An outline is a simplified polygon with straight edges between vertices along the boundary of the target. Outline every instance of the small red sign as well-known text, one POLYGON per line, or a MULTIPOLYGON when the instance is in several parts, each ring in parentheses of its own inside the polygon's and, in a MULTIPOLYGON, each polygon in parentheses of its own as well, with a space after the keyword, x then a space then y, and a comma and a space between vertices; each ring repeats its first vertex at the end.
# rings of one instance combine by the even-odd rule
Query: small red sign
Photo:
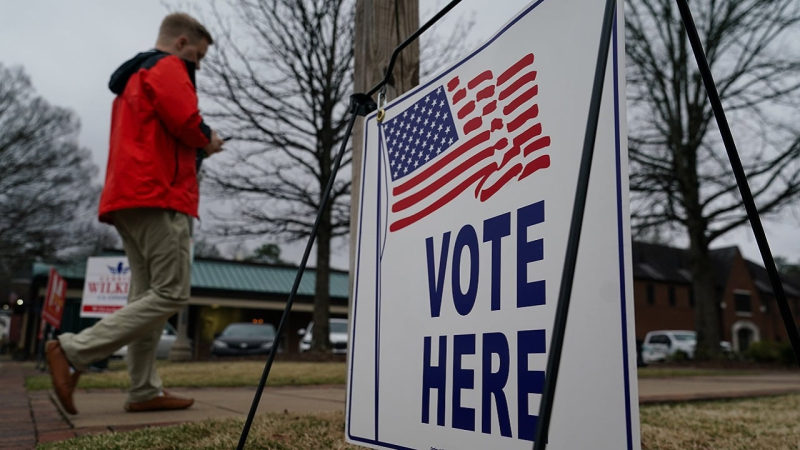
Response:
POLYGON ((82 312, 87 313, 96 313, 111 314, 118 310, 122 308, 122 306, 104 305, 84 305, 82 308, 82 312))
POLYGON ((67 285, 65 280, 60 276, 54 268, 50 268, 49 277, 44 308, 42 314, 42 319, 48 323, 56 329, 60 328, 62 318, 65 305, 67 285))

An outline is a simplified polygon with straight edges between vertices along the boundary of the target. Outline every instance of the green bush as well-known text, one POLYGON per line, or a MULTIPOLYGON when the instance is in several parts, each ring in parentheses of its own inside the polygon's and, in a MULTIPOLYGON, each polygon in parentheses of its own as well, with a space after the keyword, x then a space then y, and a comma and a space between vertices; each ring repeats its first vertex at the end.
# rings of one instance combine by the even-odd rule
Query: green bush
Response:
POLYGON ((777 361, 779 357, 779 353, 777 345, 769 341, 760 341, 752 343, 746 351, 745 356, 749 359, 758 362, 772 362, 777 361))
POLYGON ((673 354, 667 357, 667 361, 672 362, 684 362, 689 360, 688 354, 683 351, 678 351, 673 354))
POLYGON ((785 342, 777 345, 778 361, 787 366, 797 366, 797 364, 794 352, 790 342, 785 342))

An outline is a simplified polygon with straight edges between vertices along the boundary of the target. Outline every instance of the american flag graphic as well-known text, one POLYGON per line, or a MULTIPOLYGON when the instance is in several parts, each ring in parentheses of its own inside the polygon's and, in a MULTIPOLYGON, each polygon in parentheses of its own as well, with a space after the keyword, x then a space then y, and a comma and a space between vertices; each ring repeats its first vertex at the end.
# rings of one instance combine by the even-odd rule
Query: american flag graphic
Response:
POLYGON ((465 80, 453 76, 443 85, 435 86, 410 107, 379 125, 379 136, 388 155, 388 170, 390 178, 390 232, 398 231, 425 218, 472 188, 476 199, 484 202, 510 183, 522 180, 550 166, 550 157, 545 151, 551 144, 550 136, 543 135, 542 124, 538 121, 539 107, 535 100, 538 92, 537 73, 533 68, 534 54, 528 54, 496 76, 492 70, 486 70, 465 80))

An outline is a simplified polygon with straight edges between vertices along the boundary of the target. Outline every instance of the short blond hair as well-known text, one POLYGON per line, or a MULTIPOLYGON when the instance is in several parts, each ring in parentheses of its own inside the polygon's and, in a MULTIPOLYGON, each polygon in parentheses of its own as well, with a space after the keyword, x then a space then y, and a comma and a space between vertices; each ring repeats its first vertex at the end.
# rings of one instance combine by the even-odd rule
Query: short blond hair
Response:
POLYGON ((210 45, 214 42, 209 32, 199 21, 185 13, 173 13, 166 16, 163 20, 160 27, 158 41, 163 42, 184 35, 188 37, 192 42, 196 42, 201 39, 206 39, 210 45))

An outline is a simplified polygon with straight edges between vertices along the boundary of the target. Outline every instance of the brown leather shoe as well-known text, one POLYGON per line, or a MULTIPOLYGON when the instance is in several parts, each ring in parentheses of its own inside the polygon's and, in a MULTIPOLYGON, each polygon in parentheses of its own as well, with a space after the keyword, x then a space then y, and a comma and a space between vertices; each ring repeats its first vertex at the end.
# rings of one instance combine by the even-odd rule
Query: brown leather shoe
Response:
POLYGON ((125 410, 129 412, 138 412, 186 409, 193 405, 194 399, 183 398, 172 395, 165 390, 162 392, 163 396, 158 396, 146 401, 140 402, 129 402, 125 404, 125 410))
POLYGON ((77 376, 73 377, 70 373, 70 367, 69 362, 60 345, 57 340, 52 340, 46 343, 46 359, 49 369, 54 390, 57 398, 64 409, 70 414, 78 414, 74 405, 73 396, 74 387, 77 382, 77 376))

